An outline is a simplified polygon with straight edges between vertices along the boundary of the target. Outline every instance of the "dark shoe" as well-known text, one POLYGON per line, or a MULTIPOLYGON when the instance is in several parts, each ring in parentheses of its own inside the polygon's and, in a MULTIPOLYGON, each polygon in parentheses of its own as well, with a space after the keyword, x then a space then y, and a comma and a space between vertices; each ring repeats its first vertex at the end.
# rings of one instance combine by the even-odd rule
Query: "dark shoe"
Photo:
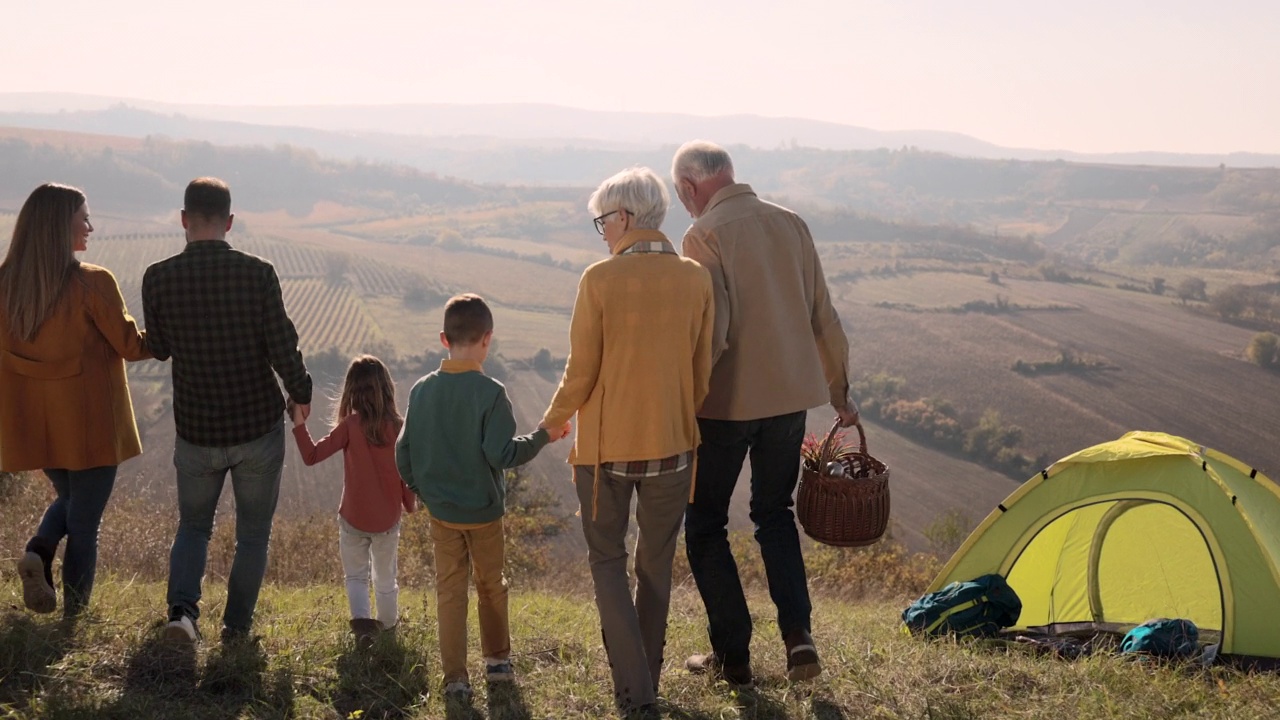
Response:
POLYGON ((723 665, 718 657, 713 653, 692 655, 685 661, 685 666, 688 671, 695 674, 706 674, 718 680, 723 680, 736 690, 747 689, 755 686, 753 674, 749 663, 737 665, 723 665))
POLYGON ((486 663, 486 680, 489 683, 506 682, 512 682, 516 679, 512 664, 505 660, 497 663, 486 663))
POLYGON ((373 642, 381 631, 381 626, 379 622, 375 620, 367 618, 360 618, 350 620, 350 626, 355 638, 356 646, 362 649, 366 649, 372 646, 373 642))
POLYGON ((230 646, 241 646, 246 647, 258 645, 261 640, 260 636, 251 634, 249 630, 226 627, 224 626, 221 631, 220 636, 220 640, 223 645, 230 646))
POLYGON ((163 637, 174 644, 193 645, 201 639, 196 620, 180 607, 176 606, 170 609, 169 620, 164 629, 163 637))
POLYGON ((789 632, 784 638, 787 654, 787 677, 789 681, 794 682, 806 681, 817 677, 821 672, 821 667, 812 636, 808 631, 802 629, 789 632))
POLYGON ((624 711, 623 716, 626 720, 658 720, 661 716, 659 709, 656 703, 647 703, 624 711))

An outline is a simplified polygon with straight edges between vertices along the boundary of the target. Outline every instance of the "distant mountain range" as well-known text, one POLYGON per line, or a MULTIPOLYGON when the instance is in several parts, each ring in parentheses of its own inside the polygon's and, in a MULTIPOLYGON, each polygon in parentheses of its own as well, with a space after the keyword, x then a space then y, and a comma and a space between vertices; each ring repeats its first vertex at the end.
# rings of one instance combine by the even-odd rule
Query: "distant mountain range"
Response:
MULTIPOLYGON (((744 145, 757 148, 804 147, 833 150, 897 149, 905 146, 963 157, 1026 160, 1063 160, 1088 163, 1204 167, 1280 167, 1280 155, 1242 152, 1219 154, 1189 154, 1153 151, 1100 154, 1002 147, 964 134, 930 130, 884 131, 814 120, 743 115, 708 117, 681 114, 593 111, 534 104, 456 105, 434 104, 405 105, 259 106, 186 105, 100 96, 45 93, 0 93, 0 125, 140 137, 153 135, 236 144, 297 144, 339 157, 399 161, 421 166, 413 152, 431 149, 439 151, 498 150, 505 147, 645 152, 677 145, 691 138, 707 138, 726 145, 744 145)), ((559 182, 556 178, 516 178, 520 181, 559 182)))

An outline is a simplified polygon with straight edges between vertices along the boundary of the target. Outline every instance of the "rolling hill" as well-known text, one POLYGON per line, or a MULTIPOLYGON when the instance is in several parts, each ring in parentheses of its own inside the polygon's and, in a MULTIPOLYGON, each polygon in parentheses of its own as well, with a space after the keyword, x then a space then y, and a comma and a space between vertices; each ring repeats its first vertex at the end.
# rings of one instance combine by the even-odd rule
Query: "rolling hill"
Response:
MULTIPOLYGON (((796 150, 743 153, 775 195, 797 201, 819 240, 825 270, 852 342, 851 363, 857 377, 894 376, 911 389, 908 405, 948 409, 955 423, 970 429, 989 416, 1015 431, 1008 450, 1032 461, 1047 461, 1136 428, 1183 434, 1279 476, 1280 458, 1274 440, 1280 375, 1246 363, 1242 353, 1265 314, 1235 319, 1217 315, 1211 301, 1224 288, 1243 285, 1274 307, 1280 238, 1267 198, 1278 196, 1280 173, 1266 170, 1139 168, 956 159, 919 152, 826 153, 796 150), (1155 279, 1200 278, 1208 291, 1199 299, 1154 291, 1155 279), (1033 375, 1014 372, 1015 362, 1049 362, 1065 352, 1091 363, 1033 375)), ((328 159, 311 150, 110 138, 41 130, 0 130, 0 150, 10 171, 0 178, 0 207, 12 212, 38 178, 55 177, 87 187, 99 226, 83 258, 114 270, 132 309, 139 311, 138 286, 144 266, 182 248, 173 208, 187 179, 205 173, 226 175, 236 196, 237 226, 231 242, 275 262, 313 370, 332 388, 350 354, 369 350, 394 361, 402 396, 417 376, 433 368, 440 303, 453 291, 478 291, 496 303, 499 346, 521 427, 532 428, 555 388, 556 374, 532 369, 531 357, 544 347, 557 359, 567 354, 567 329, 579 271, 604 253, 583 209, 590 188, 494 186, 447 178, 404 166, 328 159)), ((895 535, 915 548, 926 547, 931 523, 953 511, 974 523, 1023 479, 981 456, 930 439, 900 421, 868 417, 869 447, 893 472, 895 535)), ((145 362, 130 369, 147 454, 122 468, 122 487, 160 500, 170 497, 172 422, 167 410, 167 368, 145 362)), ((334 508, 340 486, 340 463, 304 470, 290 450, 282 506, 306 513, 334 508)), ((561 443, 551 448, 530 467, 574 509, 561 443)), ((686 220, 677 208, 669 214, 667 231, 677 238, 686 220)), ((810 413, 810 432, 827 430, 829 411, 810 413)), ((326 410, 319 406, 311 423, 313 434, 323 433, 326 410)), ((735 506, 736 523, 746 524, 741 496, 735 506)), ((13 218, 0 212, 0 231, 13 218)))

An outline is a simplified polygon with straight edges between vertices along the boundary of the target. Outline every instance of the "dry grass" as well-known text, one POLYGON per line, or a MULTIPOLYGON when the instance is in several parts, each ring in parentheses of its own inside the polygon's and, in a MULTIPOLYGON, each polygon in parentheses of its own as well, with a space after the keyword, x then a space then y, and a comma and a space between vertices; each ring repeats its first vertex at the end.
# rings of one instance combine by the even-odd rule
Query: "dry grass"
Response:
MULTIPOLYGON (((345 599, 338 573, 333 525, 327 519, 281 520, 273 537, 272 566, 257 610, 258 643, 225 647, 212 639, 185 653, 161 641, 164 561, 173 529, 167 513, 133 502, 113 502, 104 528, 100 577, 89 616, 74 624, 21 611, 20 587, 11 571, 12 555, 0 563, 0 656, 0 718, 320 718, 342 720, 370 718, 597 718, 614 716, 611 686, 584 559, 530 555, 545 527, 528 515, 512 518, 511 609, 516 686, 478 688, 471 704, 446 704, 439 693, 438 643, 427 540, 421 516, 408 520, 401 544, 402 619, 394 638, 382 637, 369 651, 356 650, 347 631, 345 599)), ((783 653, 756 550, 748 537, 737 534, 732 540, 754 611, 753 664, 761 683, 755 691, 735 692, 681 669, 682 658, 706 648, 704 609, 678 553, 660 716, 675 719, 1082 717, 1162 718, 1180 716, 1235 718, 1269 716, 1280 699, 1280 678, 1221 669, 1145 665, 1102 654, 1072 662, 1032 655, 1001 645, 926 643, 898 633, 898 613, 938 568, 936 558, 909 555, 891 543, 853 552, 823 547, 806 551, 814 598, 814 631, 826 672, 817 682, 792 686, 783 677, 783 653)), ((18 549, 49 495, 39 478, 5 482, 0 517, 0 547, 18 549)), ((214 541, 206 584, 205 617, 218 617, 230 544, 224 526, 214 541)), ((474 610, 470 621, 471 657, 479 664, 474 610)))
MULTIPOLYGON (((156 609, 162 601, 163 585, 104 577, 91 616, 75 626, 13 610, 0 611, 0 714, 10 718, 321 718, 338 720, 364 718, 615 718, 608 668, 589 591, 581 584, 548 591, 516 583, 511 594, 513 660, 519 683, 506 688, 479 685, 470 704, 445 703, 439 692, 439 661, 433 598, 427 587, 404 583, 402 621, 394 638, 383 638, 368 652, 357 651, 346 632, 344 600, 339 586, 266 587, 259 604, 257 645, 227 647, 210 641, 185 654, 159 642, 156 609)), ((682 658, 706 648, 703 607, 694 589, 686 582, 675 589, 661 692, 661 717, 680 720, 840 718, 1063 718, 1271 717, 1280 698, 1280 678, 1230 670, 1148 665, 1103 654, 1071 662, 986 645, 920 641, 899 634, 897 616, 905 598, 856 603, 823 595, 815 598, 815 635, 826 673, 816 682, 793 686, 784 679, 782 651, 766 594, 753 590, 750 600, 757 613, 752 661, 761 683, 754 691, 736 692, 681 669, 682 658)), ((471 658, 479 665, 473 613, 471 658)), ((211 591, 210 608, 216 608, 221 595, 211 591)))

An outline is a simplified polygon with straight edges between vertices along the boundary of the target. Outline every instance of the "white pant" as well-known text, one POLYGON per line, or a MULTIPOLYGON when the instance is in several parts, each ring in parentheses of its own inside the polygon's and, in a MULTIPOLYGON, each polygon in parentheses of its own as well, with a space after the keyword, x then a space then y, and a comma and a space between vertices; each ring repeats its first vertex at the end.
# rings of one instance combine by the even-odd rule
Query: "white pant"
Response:
POLYGON ((352 620, 372 618, 369 592, 371 567, 376 598, 377 618, 385 629, 397 624, 398 613, 397 553, 400 527, 399 523, 383 533, 369 533, 358 530, 339 516, 339 548, 345 576, 345 586, 352 620))

